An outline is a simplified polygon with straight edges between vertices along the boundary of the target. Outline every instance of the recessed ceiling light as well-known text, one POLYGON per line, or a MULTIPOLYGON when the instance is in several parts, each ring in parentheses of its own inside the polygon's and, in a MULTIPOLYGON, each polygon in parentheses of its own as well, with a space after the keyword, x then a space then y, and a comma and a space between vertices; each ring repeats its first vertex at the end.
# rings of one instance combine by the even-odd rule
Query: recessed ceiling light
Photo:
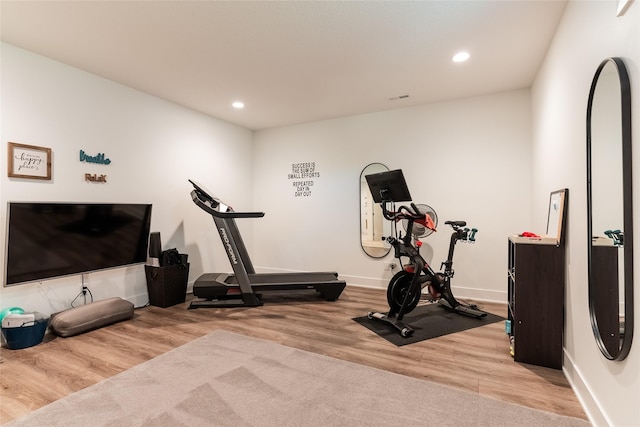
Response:
POLYGON ((466 61, 470 58, 470 54, 467 52, 463 52, 465 51, 455 54, 452 59, 454 63, 455 62, 462 62, 466 61))
POLYGON ((241 109, 245 106, 243 102, 237 101, 232 103, 232 106, 237 109, 241 109))

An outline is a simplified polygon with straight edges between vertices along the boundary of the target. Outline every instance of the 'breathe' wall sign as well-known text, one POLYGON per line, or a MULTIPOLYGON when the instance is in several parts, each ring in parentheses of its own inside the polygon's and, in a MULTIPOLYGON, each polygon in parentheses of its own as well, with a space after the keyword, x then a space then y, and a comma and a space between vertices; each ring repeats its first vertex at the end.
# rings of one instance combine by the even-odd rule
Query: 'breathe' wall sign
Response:
POLYGON ((93 163, 98 164, 109 165, 112 161, 108 158, 106 158, 104 153, 98 153, 98 154, 94 156, 90 156, 86 154, 83 150, 80 150, 80 161, 83 162, 93 163))

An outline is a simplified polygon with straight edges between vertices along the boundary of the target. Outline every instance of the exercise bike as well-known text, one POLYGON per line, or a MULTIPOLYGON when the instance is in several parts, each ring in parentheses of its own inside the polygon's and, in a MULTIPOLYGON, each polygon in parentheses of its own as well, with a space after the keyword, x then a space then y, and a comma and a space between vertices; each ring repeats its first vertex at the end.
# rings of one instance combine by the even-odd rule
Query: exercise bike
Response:
POLYGON ((476 305, 467 305, 460 302, 455 298, 451 290, 451 280, 454 276, 453 259, 455 246, 458 241, 474 242, 477 229, 462 228, 466 226, 466 221, 445 221, 453 230, 450 241, 448 257, 442 264, 444 271, 436 273, 420 254, 421 241, 414 235, 414 227, 418 226, 435 232, 436 226, 433 216, 424 209, 420 209, 413 202, 408 206, 402 205, 395 211, 395 201, 412 201, 401 170, 373 174, 366 177, 375 202, 381 204, 384 218, 395 223, 403 221, 405 225, 405 236, 396 229, 395 235, 384 239, 394 248, 394 255, 402 266, 402 270, 394 275, 390 281, 387 290, 387 299, 390 309, 388 313, 368 312, 368 318, 386 323, 391 326, 403 337, 410 337, 415 331, 403 321, 403 317, 417 307, 422 295, 422 289, 427 286, 431 300, 439 302, 445 309, 460 314, 483 319, 487 313, 478 309, 476 305), (405 264, 401 261, 405 256, 410 261, 405 264), (393 210, 387 209, 390 203, 393 210))

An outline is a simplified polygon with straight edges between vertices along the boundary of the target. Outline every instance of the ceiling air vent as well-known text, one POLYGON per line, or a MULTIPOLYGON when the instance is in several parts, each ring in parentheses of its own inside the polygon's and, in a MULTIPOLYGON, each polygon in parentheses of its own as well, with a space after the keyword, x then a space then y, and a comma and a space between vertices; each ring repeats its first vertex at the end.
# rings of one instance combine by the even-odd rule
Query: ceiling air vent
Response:
POLYGON ((387 98, 388 101, 395 101, 404 99, 409 98, 410 95, 408 94, 402 94, 404 95, 392 96, 387 98))

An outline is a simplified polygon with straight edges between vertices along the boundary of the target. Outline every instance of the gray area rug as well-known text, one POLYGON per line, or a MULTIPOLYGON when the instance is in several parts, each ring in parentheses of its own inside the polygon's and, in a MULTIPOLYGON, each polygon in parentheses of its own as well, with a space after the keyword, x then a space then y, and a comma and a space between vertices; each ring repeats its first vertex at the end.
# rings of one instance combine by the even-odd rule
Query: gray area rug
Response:
POLYGON ((68 396, 6 425, 10 426, 289 426, 576 426, 588 426, 587 422, 506 403, 436 384, 224 331, 216 331, 90 387, 68 396))

